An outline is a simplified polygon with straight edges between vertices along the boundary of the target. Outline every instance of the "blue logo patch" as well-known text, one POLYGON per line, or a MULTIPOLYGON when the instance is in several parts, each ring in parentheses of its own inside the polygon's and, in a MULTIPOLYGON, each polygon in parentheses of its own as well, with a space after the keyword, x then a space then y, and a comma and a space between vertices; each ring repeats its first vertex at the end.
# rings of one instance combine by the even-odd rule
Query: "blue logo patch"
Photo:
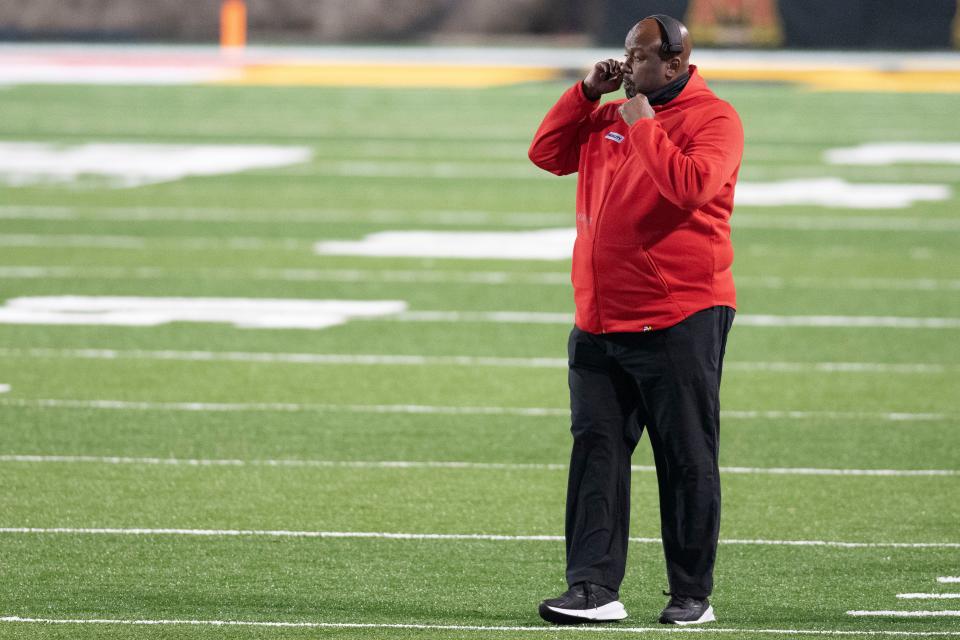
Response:
POLYGON ((624 136, 620 134, 613 132, 608 132, 605 136, 605 138, 613 141, 617 143, 622 143, 624 136))

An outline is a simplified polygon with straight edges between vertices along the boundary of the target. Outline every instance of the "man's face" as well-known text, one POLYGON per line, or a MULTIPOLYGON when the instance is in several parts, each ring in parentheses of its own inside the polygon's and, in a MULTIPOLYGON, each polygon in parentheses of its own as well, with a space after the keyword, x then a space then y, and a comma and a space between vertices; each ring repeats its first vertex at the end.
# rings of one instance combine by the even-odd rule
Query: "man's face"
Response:
POLYGON ((667 84, 671 78, 669 60, 664 60, 659 56, 660 38, 659 29, 654 25, 652 29, 647 28, 646 20, 637 25, 642 28, 632 30, 628 35, 625 44, 625 56, 623 84, 626 96, 632 98, 639 94, 649 94, 667 84))

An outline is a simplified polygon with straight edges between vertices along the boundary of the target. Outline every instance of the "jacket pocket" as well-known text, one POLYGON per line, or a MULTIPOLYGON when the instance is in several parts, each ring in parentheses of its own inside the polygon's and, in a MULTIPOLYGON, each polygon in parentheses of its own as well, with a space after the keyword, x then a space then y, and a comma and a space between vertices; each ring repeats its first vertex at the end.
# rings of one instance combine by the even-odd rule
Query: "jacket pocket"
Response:
POLYGON ((681 315, 685 315, 684 310, 674 298, 671 288, 663 275, 657 263, 648 251, 643 250, 642 255, 650 270, 655 276, 662 288, 664 293, 669 301, 680 311, 681 315))

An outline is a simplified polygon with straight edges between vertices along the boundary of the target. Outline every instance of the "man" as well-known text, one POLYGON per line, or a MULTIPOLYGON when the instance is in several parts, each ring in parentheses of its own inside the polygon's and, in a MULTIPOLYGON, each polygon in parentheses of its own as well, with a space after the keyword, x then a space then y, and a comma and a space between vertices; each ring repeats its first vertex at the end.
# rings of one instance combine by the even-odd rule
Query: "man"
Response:
POLYGON ((630 458, 645 426, 648 431, 657 468, 663 544, 671 599, 659 618, 661 623, 692 624, 716 620, 709 602, 719 529, 720 492, 718 463, 719 389, 725 345, 735 306, 729 221, 743 146, 743 131, 735 110, 712 93, 689 60, 691 41, 685 26, 666 15, 644 18, 626 35, 626 61, 600 60, 583 80, 570 88, 548 112, 530 147, 529 156, 536 165, 559 176, 578 171, 576 234, 572 275, 577 315, 568 346, 573 445, 570 465, 566 508, 567 593, 539 604, 541 617, 557 624, 619 620, 628 616, 618 596, 626 564, 629 518, 630 458), (597 106, 601 95, 617 90, 623 84, 627 98, 597 106))

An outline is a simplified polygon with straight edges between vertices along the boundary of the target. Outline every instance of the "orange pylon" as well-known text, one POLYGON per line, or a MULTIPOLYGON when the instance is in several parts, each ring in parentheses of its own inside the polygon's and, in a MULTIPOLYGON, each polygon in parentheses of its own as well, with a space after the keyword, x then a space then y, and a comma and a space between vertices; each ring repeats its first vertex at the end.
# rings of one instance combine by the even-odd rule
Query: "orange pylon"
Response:
POLYGON ((223 0, 220 13, 221 23, 221 36, 220 40, 222 48, 239 49, 244 47, 246 43, 247 17, 246 6, 244 0, 223 0))

